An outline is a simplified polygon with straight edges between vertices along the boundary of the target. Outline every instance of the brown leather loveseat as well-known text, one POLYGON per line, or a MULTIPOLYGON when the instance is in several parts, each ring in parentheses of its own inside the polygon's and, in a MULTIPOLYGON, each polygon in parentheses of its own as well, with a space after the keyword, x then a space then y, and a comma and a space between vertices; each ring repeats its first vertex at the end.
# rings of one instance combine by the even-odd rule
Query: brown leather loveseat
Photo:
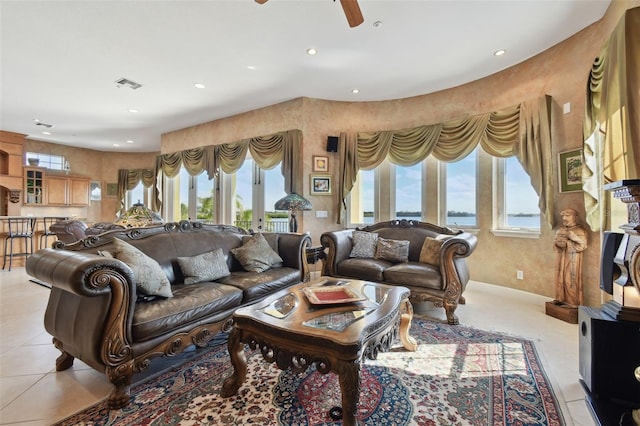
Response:
POLYGON ((99 371, 105 372, 114 389, 109 397, 109 406, 114 409, 126 406, 130 401, 129 389, 133 373, 146 369, 152 357, 174 355, 193 345, 203 346, 219 332, 229 328, 231 315, 238 307, 255 302, 278 290, 308 279, 309 273, 305 251, 310 242, 308 234, 278 233, 250 234, 241 228, 225 225, 210 225, 184 221, 152 227, 110 231, 69 244, 57 242, 54 248, 41 249, 27 259, 26 273, 52 286, 44 321, 47 332, 53 336, 53 343, 62 353, 55 363, 58 371, 68 369, 76 357, 99 371))
POLYGON ((429 301, 440 307, 444 307, 449 324, 458 324, 459 320, 455 314, 457 306, 465 303, 463 293, 469 278, 469 272, 465 258, 473 252, 477 243, 476 236, 467 232, 451 230, 428 223, 410 220, 395 220, 371 225, 363 228, 326 232, 321 235, 321 244, 328 249, 323 267, 323 274, 336 277, 353 278, 407 287, 411 290, 410 300, 414 302, 429 301))

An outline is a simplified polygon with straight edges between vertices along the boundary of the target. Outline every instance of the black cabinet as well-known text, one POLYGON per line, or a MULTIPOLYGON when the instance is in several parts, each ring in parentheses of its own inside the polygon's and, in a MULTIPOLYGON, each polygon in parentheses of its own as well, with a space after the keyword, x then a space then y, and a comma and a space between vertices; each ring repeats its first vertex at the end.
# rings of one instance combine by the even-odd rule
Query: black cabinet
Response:
POLYGON ((587 394, 587 403, 601 425, 618 424, 625 412, 630 421, 630 410, 640 408, 640 382, 635 379, 635 370, 640 367, 640 322, 626 321, 619 321, 609 316, 600 309, 581 306, 578 313, 579 335, 579 369, 583 385, 587 394))

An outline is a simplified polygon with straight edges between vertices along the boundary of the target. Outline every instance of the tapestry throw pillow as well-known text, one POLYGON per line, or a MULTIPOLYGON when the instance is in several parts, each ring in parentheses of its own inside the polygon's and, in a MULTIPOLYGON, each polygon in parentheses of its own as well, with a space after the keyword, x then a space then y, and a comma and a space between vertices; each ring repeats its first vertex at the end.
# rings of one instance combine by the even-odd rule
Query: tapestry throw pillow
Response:
POLYGON ((230 274, 222 249, 218 249, 195 256, 191 257, 178 257, 177 260, 183 275, 185 284, 190 284, 208 281, 213 281, 219 278, 229 276, 230 274))
POLYGON ((435 238, 430 237, 426 237, 420 252, 419 262, 424 263, 430 264, 436 266, 440 266, 440 250, 442 246, 443 241, 435 238))
POLYGON ((362 231, 354 231, 352 237, 353 242, 351 251, 349 256, 352 258, 373 258, 375 255, 378 238, 378 234, 377 233, 362 231))
POLYGON ((157 261, 151 258, 132 245, 115 237, 113 240, 115 257, 125 263, 132 269, 137 290, 145 294, 166 297, 173 297, 170 283, 157 261))
POLYGON ((408 262, 409 246, 409 241, 405 240, 395 240, 378 237, 375 254, 375 258, 386 260, 393 262, 408 262))
POLYGON ((236 248, 229 250, 240 263, 245 270, 251 272, 262 272, 267 270, 278 263, 282 264, 283 260, 278 253, 273 250, 261 233, 257 233, 251 238, 246 240, 241 247, 236 248))

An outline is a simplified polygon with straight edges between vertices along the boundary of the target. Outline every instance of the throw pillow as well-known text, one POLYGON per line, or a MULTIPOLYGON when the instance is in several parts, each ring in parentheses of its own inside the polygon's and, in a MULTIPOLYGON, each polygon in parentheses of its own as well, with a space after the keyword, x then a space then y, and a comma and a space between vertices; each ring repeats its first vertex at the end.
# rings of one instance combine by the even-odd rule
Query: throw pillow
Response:
POLYGON ((353 242, 351 251, 349 256, 353 258, 373 258, 375 255, 376 247, 378 238, 378 234, 376 233, 361 231, 354 231, 352 237, 353 242))
POLYGON ((261 233, 257 233, 251 238, 245 241, 241 247, 235 248, 230 250, 246 271, 255 272, 262 272, 267 270, 279 263, 283 263, 283 259, 273 250, 261 233))
POLYGON ((377 241, 375 256, 374 258, 386 260, 393 262, 408 262, 409 246, 409 241, 405 240, 396 240, 379 237, 377 241))
POLYGON ((443 241, 430 237, 426 237, 420 252, 419 262, 423 263, 427 263, 436 266, 440 265, 440 251, 443 241))
POLYGON ((148 295, 154 295, 166 297, 172 297, 171 285, 157 261, 151 258, 132 245, 115 237, 113 240, 115 257, 128 265, 133 271, 136 286, 139 291, 148 295))
POLYGON ((206 281, 213 281, 219 278, 229 276, 230 274, 222 249, 218 248, 216 250, 191 257, 178 257, 177 260, 183 275, 185 284, 191 284, 206 281))

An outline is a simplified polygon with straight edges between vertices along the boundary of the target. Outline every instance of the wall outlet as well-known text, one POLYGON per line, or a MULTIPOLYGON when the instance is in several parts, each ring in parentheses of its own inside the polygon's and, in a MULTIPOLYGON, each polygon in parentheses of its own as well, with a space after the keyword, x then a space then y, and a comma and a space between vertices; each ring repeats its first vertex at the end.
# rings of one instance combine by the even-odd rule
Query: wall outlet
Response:
POLYGON ((521 270, 517 270, 516 277, 519 280, 523 280, 523 271, 521 270))
POLYGON ((328 212, 326 211, 316 211, 316 218, 327 218, 328 216, 328 212))

